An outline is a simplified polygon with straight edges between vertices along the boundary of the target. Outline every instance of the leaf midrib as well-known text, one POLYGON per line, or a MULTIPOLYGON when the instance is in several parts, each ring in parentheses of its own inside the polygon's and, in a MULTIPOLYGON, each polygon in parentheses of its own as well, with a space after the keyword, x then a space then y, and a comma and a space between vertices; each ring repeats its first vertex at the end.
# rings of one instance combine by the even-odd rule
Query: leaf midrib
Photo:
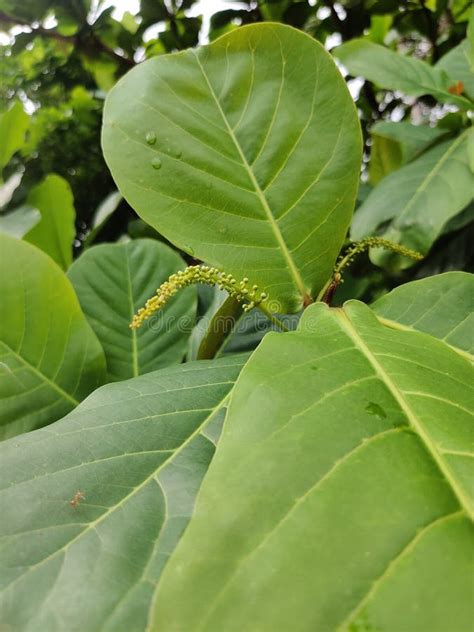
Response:
POLYGON ((125 503, 143 488, 185 448, 194 438, 200 434, 203 429, 210 421, 217 411, 224 406, 227 399, 232 391, 232 387, 222 398, 199 425, 177 449, 173 451, 169 458, 163 462, 146 477, 140 484, 135 487, 117 503, 112 506, 94 521, 88 522, 83 530, 73 538, 62 546, 35 564, 29 566, 25 572, 21 574, 4 587, 3 592, 5 592, 31 572, 44 564, 59 554, 65 551, 77 541, 79 540, 92 529, 95 529, 97 525, 101 523, 111 514, 125 503))
POLYGON ((466 129, 459 137, 453 141, 451 145, 441 157, 437 161, 433 167, 423 179, 419 186, 416 189, 413 195, 405 206, 397 215, 396 225, 400 225, 402 220, 416 202, 419 196, 426 188, 444 164, 459 146, 467 135, 470 129, 466 129))
POLYGON ((283 236, 266 198, 249 164, 237 138, 223 110, 219 100, 212 86, 198 55, 195 51, 191 51, 194 55, 198 65, 205 80, 211 95, 226 127, 227 131, 235 146, 245 169, 248 175, 267 218, 271 229, 286 261, 291 275, 295 284, 303 298, 308 294, 308 290, 295 262, 292 257, 283 236))
MULTIPOLYGON (((391 329, 402 331, 416 332, 427 333, 422 330, 406 324, 401 323, 395 320, 384 317, 376 314, 377 319, 385 326, 391 329)), ((472 363, 474 362, 474 356, 468 352, 447 342, 443 338, 443 342, 455 352, 472 363)), ((447 334, 449 335, 453 332, 451 331, 447 334)))
MULTIPOLYGON (((130 322, 132 322, 135 310, 132 287, 132 282, 128 249, 126 245, 125 252, 127 275, 127 285, 129 302, 130 310, 129 308, 130 322)), ((137 340, 137 333, 135 328, 130 329, 131 333, 132 359, 132 373, 133 377, 137 377, 139 374, 138 355, 137 340)))
POLYGON ((8 351, 18 359, 29 369, 34 373, 43 381, 47 384, 53 389, 57 391, 62 397, 72 403, 74 407, 78 405, 79 401, 60 387, 59 385, 54 382, 49 378, 16 351, 2 339, 1 343, 6 347, 8 351))
POLYGON ((411 427, 416 433, 436 463, 439 469, 462 507, 473 522, 474 520, 474 509, 462 489, 457 483, 437 446, 431 439, 424 426, 411 408, 409 402, 405 399, 404 395, 382 366, 355 328, 346 313, 341 308, 334 311, 342 330, 347 334, 354 344, 367 359, 381 380, 386 386, 405 415, 411 427))

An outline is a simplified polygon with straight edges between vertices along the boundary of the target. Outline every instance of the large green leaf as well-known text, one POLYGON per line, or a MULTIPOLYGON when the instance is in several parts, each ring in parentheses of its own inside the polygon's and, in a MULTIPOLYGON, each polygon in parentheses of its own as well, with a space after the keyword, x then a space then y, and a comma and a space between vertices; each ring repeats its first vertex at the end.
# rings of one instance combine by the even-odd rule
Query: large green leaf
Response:
POLYGON ((470 65, 471 46, 468 39, 464 39, 459 45, 452 49, 445 55, 440 60, 436 65, 436 68, 444 70, 450 77, 453 84, 460 80, 463 84, 464 92, 474 101, 474 72, 470 65))
POLYGON ((413 96, 432 95, 442 102, 453 104, 465 108, 472 107, 472 103, 464 97, 453 95, 447 90, 454 82, 443 69, 431 66, 421 60, 399 54, 385 47, 365 39, 356 38, 346 43, 334 50, 334 54, 344 65, 352 75, 361 76, 388 90, 398 90, 413 96))
POLYGON ((0 234, 0 398, 1 402, 0 423, 0 438, 5 438, 46 425, 64 416, 105 379, 105 360, 101 346, 82 313, 74 291, 67 278, 53 261, 38 249, 24 242, 0 234))
POLYGON ((113 176, 125 198, 149 224, 182 249, 241 278, 247 277, 270 294, 273 310, 281 313, 299 310, 306 294, 315 296, 329 276, 349 224, 358 183, 361 150, 360 129, 352 99, 332 59, 317 41, 298 31, 282 25, 264 24, 242 27, 203 48, 153 58, 130 71, 109 94, 105 108, 102 140, 105 156, 113 176))
POLYGON ((192 363, 162 370, 124 382, 107 385, 97 391, 64 419, 50 427, 10 441, 0 445, 0 459, 3 469, 0 496, 2 585, 0 595, 3 625, 26 632, 136 632, 145 630, 152 596, 162 570, 188 522, 199 486, 214 452, 212 423, 219 425, 220 413, 243 363, 243 358, 234 357, 219 361, 192 363))
POLYGON ((449 272, 402 285, 376 301, 372 306, 378 317, 383 318, 383 322, 391 326, 398 323, 409 328, 426 332, 467 353, 474 354, 474 275, 463 272, 449 272))
POLYGON ((25 240, 45 251, 59 266, 66 270, 72 262, 72 246, 75 234, 75 212, 72 192, 66 180, 56 174, 49 174, 44 181, 29 192, 26 203, 40 211, 42 220, 25 235, 25 240))
POLYGON ((141 239, 122 244, 105 244, 92 247, 79 257, 70 269, 68 275, 76 291, 82 308, 104 349, 108 372, 108 380, 120 380, 146 373, 181 361, 186 351, 187 343, 194 323, 196 310, 196 290, 193 286, 180 292, 170 301, 165 310, 160 311, 137 330, 130 329, 129 325, 134 314, 155 292, 156 288, 172 274, 186 265, 179 255, 166 245, 151 239, 141 239))
POLYGON ((29 125, 30 118, 25 112, 21 103, 17 100, 10 109, 0 115, 0 183, 2 180, 2 171, 16 151, 22 147, 25 141, 25 135, 29 125))
MULTIPOLYGON (((470 128, 454 139, 440 144, 427 151, 417 159, 385 177, 373 190, 359 208, 352 223, 351 236, 356 240, 380 232, 379 227, 383 226, 381 236, 393 241, 426 253, 449 220, 463 210, 472 199, 473 172, 469 160, 469 136, 474 137, 474 131, 470 128)), ((405 257, 401 258, 385 251, 373 254, 373 261, 380 265, 403 267, 413 266, 413 261, 405 257)))
POLYGON ((469 630, 472 624, 472 451, 473 374, 471 364, 447 345, 424 333, 393 330, 381 325, 369 308, 353 300, 342 309, 330 309, 321 303, 306 309, 297 332, 267 335, 242 372, 235 387, 219 447, 200 492, 193 519, 164 572, 158 591, 152 631, 212 632, 254 630, 305 632, 375 630, 379 632, 469 630))

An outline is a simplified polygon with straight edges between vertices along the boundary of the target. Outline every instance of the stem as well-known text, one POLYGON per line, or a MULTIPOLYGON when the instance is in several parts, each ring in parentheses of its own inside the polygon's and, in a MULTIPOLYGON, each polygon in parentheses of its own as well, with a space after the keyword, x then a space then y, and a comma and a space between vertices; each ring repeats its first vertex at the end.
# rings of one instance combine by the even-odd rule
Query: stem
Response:
POLYGON ((258 304, 257 307, 259 309, 265 314, 270 321, 282 331, 286 332, 290 331, 286 325, 263 305, 264 304, 258 304))
MULTIPOLYGON (((76 47, 83 48, 81 52, 88 53, 81 44, 81 38, 76 35, 69 36, 63 35, 52 29, 46 29, 40 26, 33 28, 29 22, 20 19, 9 17, 7 14, 0 12, 0 24, 4 24, 8 27, 12 27, 16 25, 27 27, 33 34, 57 40, 62 42, 69 43, 76 47)), ((113 49, 108 46, 91 30, 87 33, 99 50, 114 58, 121 63, 131 67, 135 66, 135 62, 129 58, 116 53, 113 49)))
POLYGON ((201 341, 197 355, 197 359, 214 359, 225 342, 234 330, 237 323, 244 312, 242 303, 232 296, 228 297, 215 313, 208 324, 205 334, 201 341))
POLYGON ((357 255, 367 250, 371 247, 380 247, 391 251, 403 256, 411 258, 418 261, 423 259, 423 255, 416 251, 400 245, 383 238, 375 237, 369 237, 358 242, 354 242, 347 250, 345 255, 339 258, 334 268, 333 273, 318 295, 316 300, 326 302, 329 304, 338 286, 342 281, 342 271, 351 264, 357 255))

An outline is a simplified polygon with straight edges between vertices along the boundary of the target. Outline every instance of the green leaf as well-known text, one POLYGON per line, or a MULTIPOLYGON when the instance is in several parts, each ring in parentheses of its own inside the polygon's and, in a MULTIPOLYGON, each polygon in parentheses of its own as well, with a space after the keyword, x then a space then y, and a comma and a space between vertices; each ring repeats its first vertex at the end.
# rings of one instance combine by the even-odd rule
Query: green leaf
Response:
POLYGON ((22 104, 17 100, 10 109, 0 115, 0 182, 2 181, 1 174, 3 169, 8 163, 12 157, 23 145, 25 141, 25 135, 29 125, 30 118, 23 109, 22 104))
POLYGON ((471 72, 474 72, 474 7, 471 7, 469 20, 467 30, 467 38, 469 46, 467 53, 468 55, 468 61, 471 72))
POLYGON ((75 213, 73 196, 69 185, 66 180, 56 174, 49 174, 44 181, 29 192, 26 203, 38 209, 41 214, 41 221, 25 235, 24 239, 46 252, 59 266, 66 270, 72 262, 72 246, 75 234, 75 213))
POLYGON ((378 121, 370 130, 372 141, 369 169, 369 179, 374 186, 384 177, 404 164, 412 160, 424 151, 446 133, 446 129, 434 128, 424 125, 414 125, 408 122, 378 121))
POLYGON ((441 274, 405 284, 395 289, 375 302, 372 307, 379 318, 383 318, 383 323, 393 327, 397 323, 406 327, 428 333, 469 354, 474 354, 474 338, 472 334, 474 325, 474 275, 458 271, 441 274))
POLYGON ((93 243, 100 231, 102 230, 118 207, 123 199, 121 195, 117 190, 108 195, 101 203, 95 212, 93 218, 90 231, 84 241, 84 246, 86 247, 93 243))
POLYGON ((317 41, 298 31, 283 25, 263 24, 241 27, 203 48, 153 58, 130 71, 111 92, 106 101, 102 139, 105 157, 122 194, 144 220, 185 251, 240 278, 247 277, 279 303, 279 313, 299 310, 306 294, 315 295, 327 279, 343 241, 352 212, 358 183, 361 151, 360 128, 350 94, 330 56, 317 41))
MULTIPOLYGON (((378 233, 385 238, 426 253, 449 220, 463 210, 472 199, 472 188, 473 176, 469 161, 469 136, 474 134, 473 130, 467 130, 455 139, 442 143, 427 151, 414 161, 385 177, 372 191, 358 210, 354 218, 351 230, 351 237, 355 240, 378 233)), ((414 261, 378 250, 373 253, 371 258, 376 264, 396 268, 405 268, 413 265, 414 261)))
POLYGON ((196 494, 214 452, 213 436, 222 418, 221 412, 245 359, 234 357, 219 361, 192 363, 162 370, 124 382, 107 385, 97 391, 64 419, 45 430, 40 430, 0 445, 0 458, 3 469, 1 496, 2 584, 0 597, 3 625, 16 630, 34 629, 42 632, 145 631, 150 603, 162 570, 186 526, 193 511, 196 494), (70 505, 75 496, 78 505, 70 505))
POLYGON ((6 214, 0 215, 0 232, 20 239, 37 224, 38 224, 41 219, 41 214, 39 210, 29 205, 23 205, 6 214))
POLYGON ((125 379, 181 362, 186 351, 188 340, 194 323, 196 310, 196 288, 191 287, 179 292, 166 307, 136 330, 130 329, 129 325, 133 316, 155 292, 157 288, 173 273, 187 266, 177 253, 167 246, 154 240, 141 239, 120 244, 105 244, 92 247, 80 256, 70 268, 68 275, 76 291, 82 308, 104 349, 107 363, 108 381, 125 379))
POLYGON ((369 308, 353 300, 342 309, 331 309, 319 303, 304 312, 298 332, 267 335, 242 372, 235 387, 219 448, 202 485, 192 521, 164 572, 158 589, 152 631, 218 632, 250 629, 292 632, 375 630, 379 632, 465 630, 471 629, 472 543, 472 456, 469 440, 472 435, 473 373, 471 364, 447 345, 424 333, 392 330, 380 324, 369 308))
POLYGON ((470 57, 471 47, 468 39, 464 39, 459 45, 453 48, 445 55, 444 55, 436 65, 436 68, 443 70, 448 74, 453 85, 458 81, 463 82, 464 92, 474 101, 474 68, 471 68, 470 61, 470 57))
POLYGON ((471 107, 470 101, 465 98, 448 93, 451 83, 447 75, 442 69, 431 66, 421 60, 396 53, 385 47, 367 40, 355 38, 334 50, 334 54, 344 65, 353 76, 361 76, 373 82, 382 88, 390 90, 399 90, 409 95, 416 96, 431 95, 444 103, 449 103, 464 108, 471 107))
POLYGON ((66 277, 53 261, 42 252, 29 244, 4 235, 0 235, 0 360, 1 386, 0 438, 5 438, 49 424, 65 415, 93 390, 103 382, 105 377, 105 360, 100 344, 81 311, 74 290, 66 277))

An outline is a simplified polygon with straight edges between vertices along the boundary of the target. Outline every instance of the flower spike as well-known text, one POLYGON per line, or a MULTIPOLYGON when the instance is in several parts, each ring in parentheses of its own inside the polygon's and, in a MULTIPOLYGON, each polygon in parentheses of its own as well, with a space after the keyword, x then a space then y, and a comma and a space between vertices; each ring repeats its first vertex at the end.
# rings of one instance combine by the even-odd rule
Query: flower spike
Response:
POLYGON ((136 329, 155 312, 163 308, 172 296, 176 294, 182 288, 198 283, 216 286, 226 291, 238 301, 244 303, 243 310, 247 312, 266 299, 267 295, 263 292, 258 293, 258 286, 254 285, 250 290, 247 286, 250 279, 246 278, 239 282, 231 275, 212 267, 198 265, 189 267, 172 275, 157 289, 156 294, 147 301, 144 307, 139 309, 133 318, 130 327, 136 329))

